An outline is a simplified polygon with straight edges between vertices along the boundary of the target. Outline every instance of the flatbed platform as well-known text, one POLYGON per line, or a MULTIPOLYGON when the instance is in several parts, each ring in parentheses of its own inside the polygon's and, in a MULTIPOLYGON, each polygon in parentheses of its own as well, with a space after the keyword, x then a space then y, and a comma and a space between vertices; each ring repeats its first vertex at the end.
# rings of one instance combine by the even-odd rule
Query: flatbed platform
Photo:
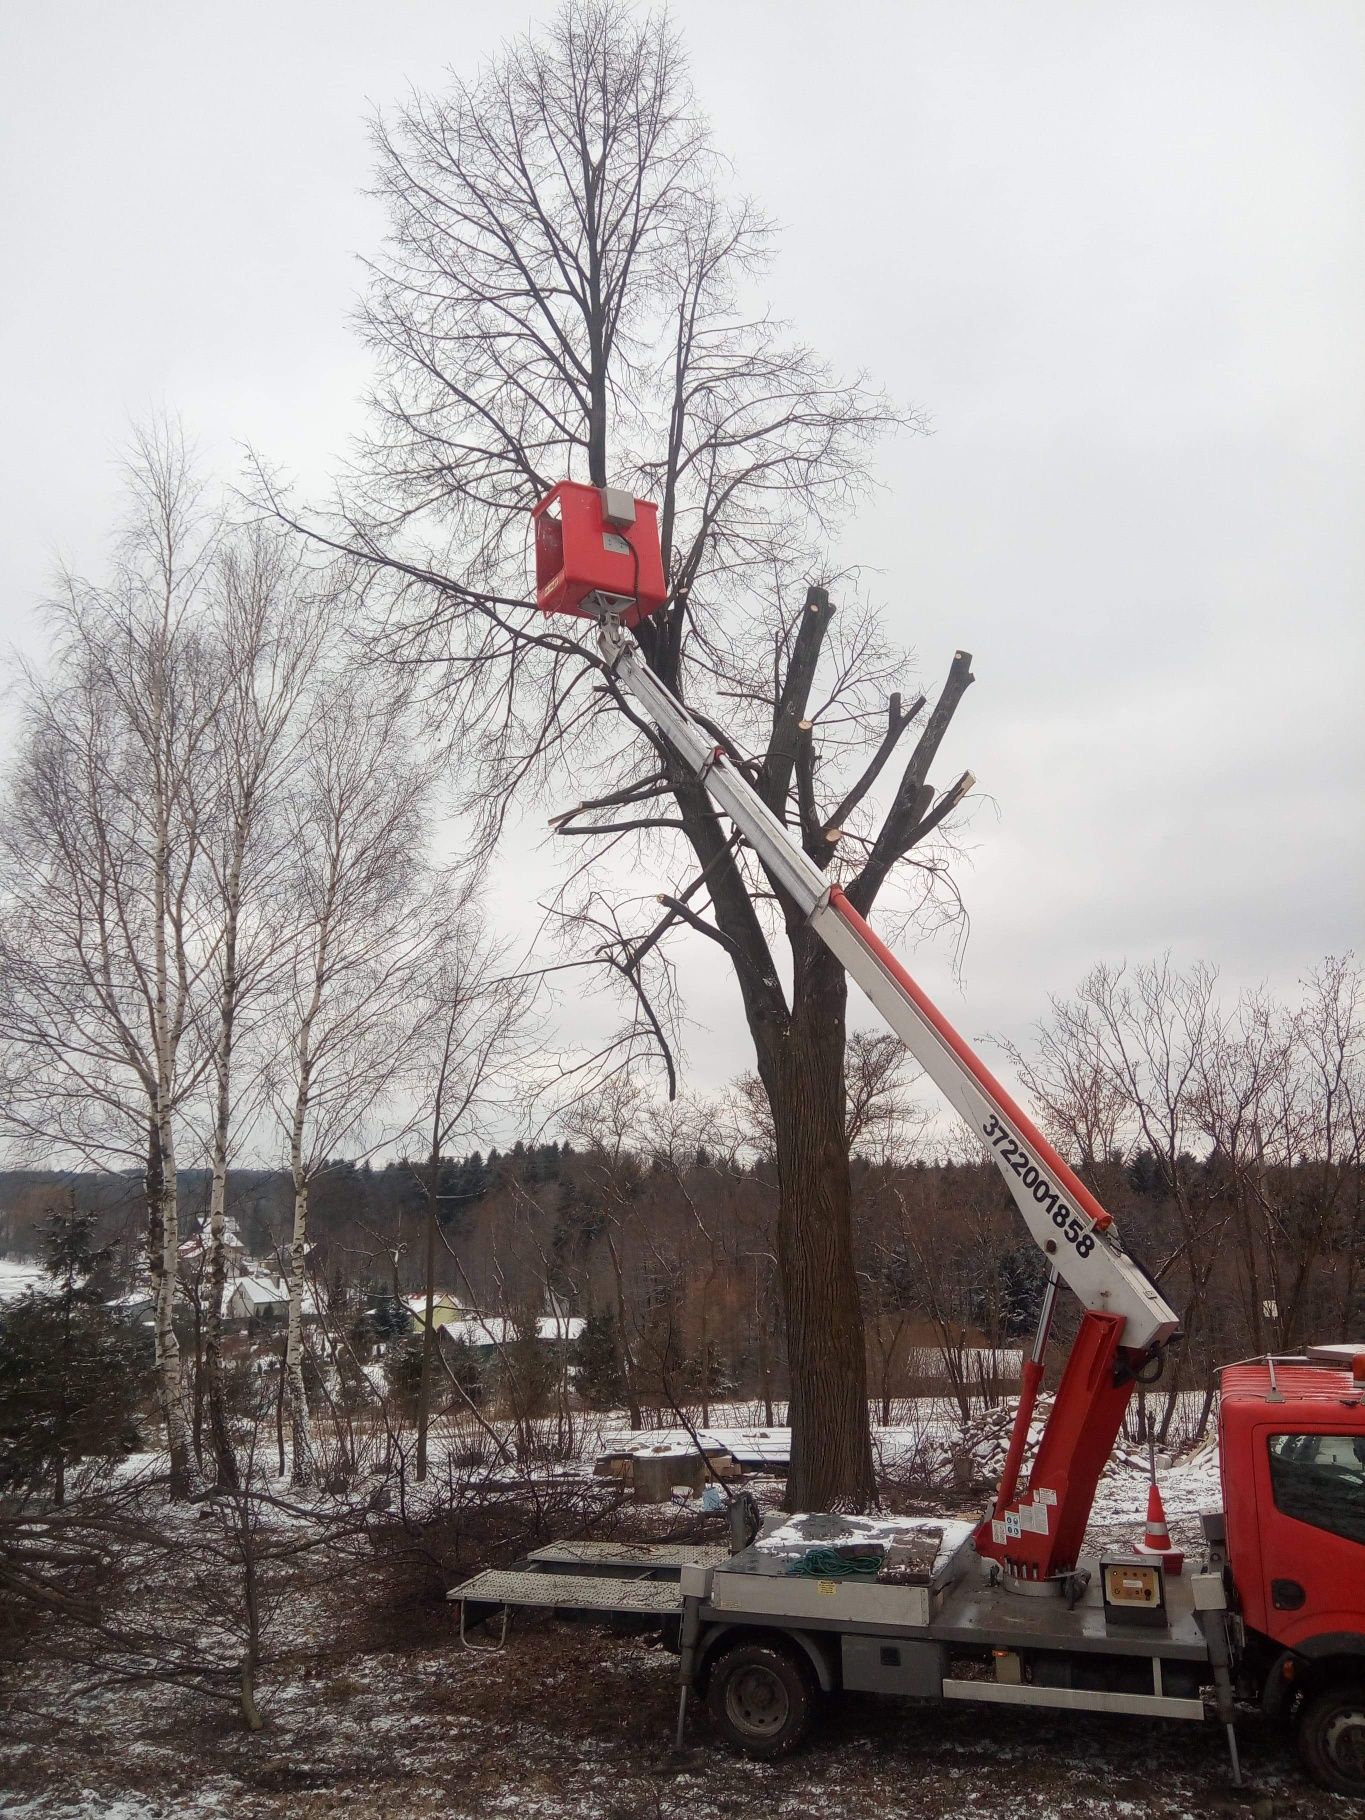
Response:
POLYGON ((510 1569, 489 1569, 451 1589, 446 1598, 463 1603, 472 1622, 504 1607, 545 1608, 572 1615, 614 1614, 663 1620, 679 1616, 682 1605, 680 1578, 683 1567, 714 1568, 725 1560, 728 1550, 716 1544, 636 1543, 570 1541, 541 1546, 510 1569))
POLYGON ((542 1607, 587 1614, 593 1612, 664 1616, 680 1614, 682 1601, 678 1582, 573 1574, 491 1569, 475 1577, 446 1595, 469 1606, 488 1607, 490 1611, 506 1607, 542 1607))

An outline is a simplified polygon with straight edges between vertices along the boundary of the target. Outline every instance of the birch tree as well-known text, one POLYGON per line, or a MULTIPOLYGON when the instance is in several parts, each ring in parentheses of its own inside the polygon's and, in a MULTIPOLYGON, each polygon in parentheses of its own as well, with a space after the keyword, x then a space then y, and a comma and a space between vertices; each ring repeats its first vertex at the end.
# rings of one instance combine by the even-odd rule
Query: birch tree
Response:
POLYGON ((305 709, 329 624, 328 606, 289 548, 259 526, 237 534, 219 555, 212 581, 212 632, 224 677, 214 765, 201 782, 206 821, 214 830, 204 853, 211 880, 216 921, 208 1036, 211 1064, 209 1239, 203 1301, 205 1370, 212 1441, 219 1483, 235 1488, 239 1478, 224 1411, 221 1338, 226 1275, 224 1239, 228 1168, 241 1089, 238 1047, 245 1033, 251 1057, 251 1023, 264 1016, 287 945, 291 919, 281 898, 292 860, 286 806, 305 728, 305 709))
POLYGON ((180 432, 161 423, 137 435, 127 468, 128 516, 104 583, 67 574, 49 614, 55 642, 49 674, 28 670, 23 679, 21 742, 0 832, 6 904, 0 936, 4 1040, 17 1060, 4 1113, 11 1136, 34 1154, 76 1157, 100 1167, 142 1166, 146 1185, 149 1266, 156 1292, 156 1367, 174 1486, 186 1486, 191 1465, 174 1315, 178 1266, 177 1125, 207 1065, 196 1011, 214 946, 205 916, 204 831, 196 783, 211 754, 222 680, 204 647, 200 608, 219 533, 180 432))
POLYGON ((286 885, 296 912, 272 1043, 279 1057, 272 1097, 285 1144, 293 1191, 293 1217, 287 1259, 289 1301, 285 1369, 295 1484, 307 1484, 312 1476, 312 1447, 304 1368, 304 1302, 308 1284, 308 1217, 311 1186, 329 1158, 359 1144, 399 1084, 412 1031, 413 999, 431 959, 435 911, 424 857, 431 797, 430 771, 415 744, 407 702, 360 677, 328 679, 314 694, 287 835, 295 863, 286 885))

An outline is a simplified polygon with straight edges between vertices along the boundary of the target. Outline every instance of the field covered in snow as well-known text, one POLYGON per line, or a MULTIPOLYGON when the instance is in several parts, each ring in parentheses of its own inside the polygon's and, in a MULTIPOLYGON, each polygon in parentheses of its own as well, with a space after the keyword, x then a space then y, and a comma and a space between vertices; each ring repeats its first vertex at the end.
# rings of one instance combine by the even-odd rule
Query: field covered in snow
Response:
MULTIPOLYGON (((1348 1811, 1307 1784, 1284 1738, 1253 1714, 1241 1726, 1252 1791, 1233 1793, 1216 1728, 908 1705, 861 1696, 832 1702, 805 1751, 785 1763, 761 1766, 726 1752, 703 1712, 692 1717, 686 1750, 673 1751, 677 1662, 655 1642, 520 1614, 501 1654, 462 1649, 444 1590, 480 1566, 502 1563, 555 1534, 719 1540, 724 1518, 701 1516, 696 1502, 636 1507, 591 1472, 598 1450, 625 1441, 625 1424, 610 1418, 581 1431, 578 1457, 538 1474, 494 1460, 474 1474, 460 1468, 459 1436, 447 1433, 427 1488, 400 1485, 397 1505, 350 1533, 333 1554, 308 1554, 310 1527, 329 1521, 327 1495, 296 1499, 272 1482, 285 1507, 260 1512, 281 1550, 265 1578, 268 1614, 258 1692, 265 1728, 249 1734, 231 1697, 129 1677, 90 1652, 55 1649, 57 1625, 41 1634, 1 1680, 0 1810, 18 1820, 206 1820, 404 1815, 574 1817, 584 1820, 733 1820, 762 1815, 859 1820, 975 1815, 987 1820, 1171 1819, 1212 1813, 1319 1817, 1348 1811)), ((201 1573, 202 1539, 214 1526, 193 1506, 167 1507, 159 1487, 135 1483, 157 1463, 145 1456, 124 1469, 130 1494, 162 1532, 155 1546, 132 1540, 121 1619, 152 1613, 177 1580, 201 1573)), ((951 1407, 935 1403, 877 1436, 888 1515, 973 1517, 982 1496, 912 1491, 907 1465, 948 1456, 960 1426, 951 1407)), ((1208 1447, 1168 1464, 1162 1477, 1174 1538, 1197 1553, 1199 1511, 1218 1504, 1216 1453, 1208 1447)), ((1146 1503, 1145 1461, 1124 1449, 1101 1487, 1090 1543, 1109 1546, 1140 1534, 1146 1503)), ((184 1638, 198 1646, 231 1620, 231 1598, 214 1596, 186 1612, 184 1638)), ((715 1427, 783 1441, 744 1410, 714 1410, 715 1427)), ((768 1511, 782 1508, 782 1479, 757 1473, 746 1480, 768 1511)), ((985 1419, 957 1444, 983 1445, 995 1425, 985 1419)), ((635 1437, 663 1445, 687 1439, 685 1429, 635 1437)))

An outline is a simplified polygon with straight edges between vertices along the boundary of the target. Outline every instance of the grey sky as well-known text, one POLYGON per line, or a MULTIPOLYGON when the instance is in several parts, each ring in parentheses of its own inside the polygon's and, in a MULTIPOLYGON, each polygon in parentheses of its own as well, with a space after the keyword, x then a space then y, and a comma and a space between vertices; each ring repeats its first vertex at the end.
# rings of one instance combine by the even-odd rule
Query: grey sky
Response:
MULTIPOLYGON (((895 633, 918 648, 923 685, 937 683, 955 646, 973 650, 978 680, 959 713, 939 781, 970 765, 997 806, 978 809, 963 886, 974 922, 960 989, 946 947, 925 947, 912 962, 968 1031, 1017 1030, 1099 958, 1207 957, 1235 984, 1263 978, 1284 989, 1321 954, 1356 942, 1362 903, 1362 613, 1365 507, 1365 7, 1328 0, 888 4, 691 0, 674 8, 690 45, 697 88, 742 183, 786 225, 773 305, 843 368, 865 367, 932 417, 936 433, 890 444, 878 462, 885 490, 849 533, 842 555, 871 565, 895 633)), ((356 419, 366 366, 346 319, 380 215, 365 198, 367 110, 473 62, 524 19, 550 10, 433 3, 56 4, 6 7, 0 27, 5 416, 0 635, 34 646, 33 611, 59 550, 94 565, 114 506, 113 455, 131 417, 161 402, 180 412, 212 460, 229 469, 240 438, 319 486, 356 419)), ((712 1086, 747 1061, 728 982, 706 954, 693 969, 696 1079, 712 1086)))

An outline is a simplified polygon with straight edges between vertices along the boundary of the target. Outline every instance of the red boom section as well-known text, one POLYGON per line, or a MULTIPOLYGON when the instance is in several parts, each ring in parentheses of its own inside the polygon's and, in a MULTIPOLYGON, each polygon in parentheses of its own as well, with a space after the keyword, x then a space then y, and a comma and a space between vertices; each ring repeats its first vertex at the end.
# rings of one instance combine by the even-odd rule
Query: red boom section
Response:
POLYGON ((1024 1496, 996 1509, 977 1529, 976 1552, 999 1560, 1017 1578, 1044 1580, 1075 1568, 1099 1480, 1107 1464, 1135 1386, 1130 1360, 1119 1344, 1125 1323, 1120 1317, 1087 1310, 1081 1322, 1041 1438, 1024 1496))

